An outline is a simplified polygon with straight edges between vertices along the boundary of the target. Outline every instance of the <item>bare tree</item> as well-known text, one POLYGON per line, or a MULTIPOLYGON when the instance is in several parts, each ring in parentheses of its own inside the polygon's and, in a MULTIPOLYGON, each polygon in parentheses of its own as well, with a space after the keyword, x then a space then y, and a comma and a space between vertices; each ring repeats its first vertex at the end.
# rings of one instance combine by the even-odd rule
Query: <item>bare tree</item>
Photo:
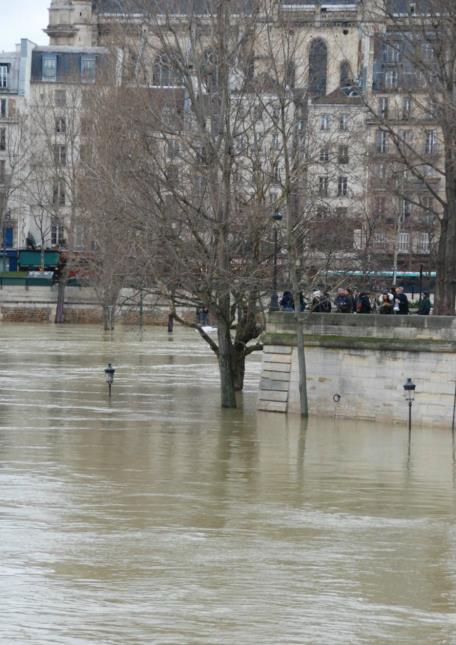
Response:
POLYGON ((39 233, 41 250, 43 257, 46 246, 61 250, 66 249, 66 260, 61 269, 58 279, 58 292, 55 323, 64 323, 65 289, 72 266, 73 253, 80 243, 80 229, 82 217, 80 191, 84 176, 84 156, 86 152, 83 142, 84 115, 83 104, 84 93, 80 85, 70 83, 57 89, 53 87, 37 87, 31 99, 29 123, 33 148, 30 174, 28 180, 28 201, 31 213, 32 227, 39 233))
MULTIPOLYGON (((437 279, 435 311, 441 314, 454 314, 456 290, 456 169, 454 156, 456 139, 455 122, 455 71, 456 49, 453 35, 456 22, 456 6, 449 0, 428 0, 411 4, 409 12, 396 0, 381 1, 373 0, 370 19, 383 27, 372 35, 374 58, 372 89, 367 88, 366 100, 376 132, 373 150, 378 165, 380 155, 387 155, 389 170, 385 185, 392 185, 391 178, 395 177, 394 194, 396 198, 393 239, 398 240, 410 227, 410 213, 414 211, 415 231, 419 237, 417 248, 431 251, 438 236, 437 279)), ((397 256, 397 240, 394 252, 397 256)))
POLYGON ((25 112, 19 111, 15 99, 2 99, 2 108, 4 120, 0 120, 0 227, 3 239, 2 244, 6 243, 5 230, 8 225, 16 225, 16 235, 19 237, 21 224, 18 211, 23 198, 30 171, 29 166, 30 142, 28 120, 25 112))
MULTIPOLYGON (((251 60, 252 36, 256 23, 253 11, 242 12, 224 0, 205 14, 203 21, 193 15, 177 21, 165 13, 152 14, 149 3, 141 8, 144 20, 137 50, 128 88, 128 102, 116 101, 117 112, 115 116, 117 156, 124 159, 117 180, 113 180, 112 169, 100 163, 94 170, 94 176, 102 177, 120 199, 131 227, 137 231, 143 253, 137 255, 140 266, 147 266, 150 281, 170 301, 174 317, 178 317, 178 304, 206 307, 217 327, 217 340, 207 334, 202 325, 193 324, 216 354, 220 366, 222 406, 236 407, 235 391, 242 388, 246 355, 262 345, 253 341, 259 334, 260 298, 267 274, 270 251, 264 244, 269 221, 265 216, 265 193, 261 185, 265 180, 258 171, 257 156, 249 143, 255 123, 247 118, 245 107, 249 75, 245 62, 251 60), (249 154, 241 154, 244 145, 249 148, 249 154)), ((101 150, 112 138, 106 129, 97 142, 101 150)))

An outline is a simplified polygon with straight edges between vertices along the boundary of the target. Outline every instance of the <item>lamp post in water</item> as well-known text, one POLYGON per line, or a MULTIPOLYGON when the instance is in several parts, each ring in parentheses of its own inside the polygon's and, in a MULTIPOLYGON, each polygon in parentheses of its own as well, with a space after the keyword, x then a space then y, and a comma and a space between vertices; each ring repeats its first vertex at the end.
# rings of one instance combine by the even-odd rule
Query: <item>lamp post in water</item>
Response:
POLYGON ((115 372, 115 368, 113 368, 111 363, 108 363, 108 367, 104 369, 106 381, 108 385, 108 393, 110 399, 111 397, 111 391, 112 385, 114 378, 115 372))
POLYGON ((277 288, 277 267, 278 245, 278 224, 282 219, 282 215, 280 211, 276 210, 272 216, 273 224, 273 238, 274 242, 273 255, 273 271, 272 290, 270 303, 269 308, 269 312, 279 311, 279 302, 277 288))
POLYGON ((409 433, 411 432, 412 416, 412 405, 414 400, 414 396, 416 387, 411 378, 408 378, 403 386, 404 390, 405 398, 408 403, 409 410, 408 421, 409 433))

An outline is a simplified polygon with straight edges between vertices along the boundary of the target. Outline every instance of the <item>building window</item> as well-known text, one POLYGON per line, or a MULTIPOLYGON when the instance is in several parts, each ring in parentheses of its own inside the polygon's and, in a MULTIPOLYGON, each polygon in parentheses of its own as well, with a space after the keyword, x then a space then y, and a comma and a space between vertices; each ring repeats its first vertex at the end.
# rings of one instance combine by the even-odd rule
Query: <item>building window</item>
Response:
POLYGON ((348 87, 352 85, 352 80, 351 76, 350 63, 347 61, 343 61, 340 65, 340 87, 348 87))
POLYGON ((309 54, 309 92, 318 96, 326 95, 328 54, 327 47, 324 41, 320 39, 316 39, 311 42, 309 54))
POLYGON ((272 135, 271 144, 272 149, 275 150, 279 150, 280 145, 279 144, 279 135, 275 133, 275 134, 272 135))
POLYGON ((42 81, 47 82, 55 82, 57 79, 57 56, 54 54, 44 54, 42 60, 42 81))
POLYGON ((66 146, 64 145, 57 144, 53 146, 54 150, 54 161, 55 165, 60 166, 65 166, 66 164, 67 159, 66 150, 66 146))
POLYGON ((379 179, 385 179, 387 174, 386 171, 386 164, 384 163, 379 163, 374 166, 374 175, 379 179))
POLYGON ((64 117, 56 117, 55 122, 55 132, 58 134, 62 134, 66 132, 66 121, 64 117))
POLYGON ((7 116, 7 100, 6 98, 2 98, 1 100, 0 98, 0 118, 6 118, 7 116))
POLYGON ((320 176, 319 179, 319 195, 322 197, 327 197, 328 195, 329 183, 329 178, 325 176, 320 176))
POLYGON ((80 161, 84 164, 90 164, 90 163, 92 159, 92 153, 93 149, 91 144, 81 144, 80 147, 80 161))
POLYGON ((397 41, 396 43, 386 43, 383 53, 383 59, 385 63, 399 63, 401 59, 400 45, 397 41))
POLYGON ((0 183, 4 183, 6 174, 6 161, 4 160, 0 160, 0 183))
POLYGON ((387 237, 385 233, 386 232, 375 232, 373 236, 373 243, 375 247, 384 249, 386 247, 387 241, 387 237))
POLYGON ((59 89, 54 91, 54 102, 56 107, 65 107, 66 105, 66 91, 64 90, 59 89))
POLYGON ((418 234, 418 238, 417 249, 418 253, 425 254, 429 254, 430 252, 430 235, 427 233, 423 233, 423 232, 418 234))
POLYGON ((349 149, 348 145, 339 145, 338 148, 338 163, 341 164, 348 164, 349 162, 349 149))
POLYGON ((96 76, 96 60, 95 56, 81 55, 81 78, 82 82, 95 82, 96 76))
POLYGON ((427 130, 425 133, 425 154, 430 155, 437 153, 437 135, 436 130, 427 130))
POLYGON ((431 214, 433 219, 434 217, 434 201, 432 196, 430 195, 423 195, 420 200, 421 207, 423 211, 424 214, 427 215, 431 214))
POLYGON ((8 78, 9 66, 6 64, 0 64, 0 88, 7 88, 8 86, 8 78))
POLYGON ((376 197, 375 202, 375 216, 377 217, 381 217, 385 215, 385 212, 386 198, 383 196, 379 197, 376 197))
POLYGON ((394 70, 387 70, 385 73, 385 88, 388 89, 393 89, 397 88, 398 84, 398 74, 397 70, 392 69, 394 70))
POLYGON ((378 116, 383 120, 384 120, 388 119, 389 101, 388 97, 380 97, 378 100, 378 116))
POLYGON ((64 226, 60 223, 54 220, 51 225, 51 246, 55 246, 63 244, 65 241, 65 235, 64 226))
POLYGON ((412 203, 407 199, 402 199, 401 202, 401 217, 403 220, 411 215, 412 211, 412 203))
POLYGON ((306 122, 304 118, 299 118, 297 122, 297 133, 300 144, 304 141, 305 135, 305 128, 306 122))
POLYGON ((174 159, 178 156, 179 152, 179 145, 177 141, 173 139, 172 139, 168 141, 167 146, 167 155, 169 159, 174 159))
POLYGON ((378 130, 376 134, 376 149, 377 153, 381 153, 384 154, 388 152, 388 134, 386 131, 382 130, 378 130))
POLYGON ((402 98, 402 120, 409 120, 411 116, 411 97, 407 96, 402 98))
POLYGON ((152 85, 161 87, 180 86, 182 82, 181 76, 173 66, 169 56, 163 53, 157 56, 154 62, 153 69, 152 85))
POLYGON ((354 229, 353 234, 353 248, 359 250, 363 248, 365 240, 364 239, 363 230, 361 229, 354 229))
POLYGON ((338 196, 347 196, 348 192, 348 178, 344 176, 339 176, 338 179, 338 196))
POLYGON ((330 118, 329 114, 323 114, 321 115, 320 116, 320 129, 321 131, 325 131, 329 130, 330 126, 330 118))
MULTIPOLYGON (((220 84, 220 66, 217 53, 213 49, 209 49, 204 52, 203 71, 203 80, 208 92, 212 93, 217 92, 220 84)), ((180 76, 177 84, 181 83, 180 76)))
POLYGON ((323 146, 320 150, 320 162, 325 163, 329 161, 330 152, 329 150, 329 146, 325 145, 327 146, 323 146))
POLYGON ((57 207, 60 206, 64 206, 66 201, 65 196, 65 184, 62 179, 58 179, 54 181, 53 192, 53 205, 57 207))
POLYGON ((349 115, 344 113, 339 115, 339 130, 343 131, 347 131, 348 129, 349 115))
POLYGON ((400 232, 399 234, 398 245, 398 251, 404 253, 408 253, 410 249, 410 234, 407 232, 400 232))
POLYGON ((0 128, 0 151, 5 151, 6 149, 6 128, 0 128))

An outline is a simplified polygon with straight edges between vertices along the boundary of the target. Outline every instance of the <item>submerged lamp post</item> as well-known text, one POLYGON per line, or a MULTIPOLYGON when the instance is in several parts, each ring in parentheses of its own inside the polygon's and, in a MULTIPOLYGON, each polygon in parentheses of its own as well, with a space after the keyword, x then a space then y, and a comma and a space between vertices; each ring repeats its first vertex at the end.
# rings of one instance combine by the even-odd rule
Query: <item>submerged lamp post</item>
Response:
POLYGON ((411 432, 412 414, 412 405, 414 400, 414 396, 416 387, 411 378, 408 378, 403 386, 404 390, 405 398, 408 403, 409 411, 408 422, 409 432, 411 432))
POLYGON ((274 249, 273 250, 273 271, 272 290, 270 303, 269 308, 269 312, 279 311, 279 303, 277 289, 277 267, 278 245, 278 224, 282 219, 282 215, 280 211, 276 210, 272 215, 272 219, 274 223, 273 230, 274 249))
POLYGON ((104 369, 106 381, 108 385, 108 393, 110 399, 111 397, 111 391, 112 385, 114 378, 115 372, 115 368, 113 368, 111 363, 108 363, 108 367, 104 369))

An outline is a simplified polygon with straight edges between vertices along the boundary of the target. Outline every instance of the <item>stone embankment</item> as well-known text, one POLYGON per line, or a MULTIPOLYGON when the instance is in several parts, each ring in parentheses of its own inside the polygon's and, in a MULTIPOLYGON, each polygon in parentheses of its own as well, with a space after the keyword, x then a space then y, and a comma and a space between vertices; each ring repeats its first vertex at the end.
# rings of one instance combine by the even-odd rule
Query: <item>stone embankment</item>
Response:
MULTIPOLYGON (((45 286, 31 286, 27 288, 19 286, 3 286, 0 290, 0 320, 7 322, 47 323, 54 321, 57 299, 57 285, 51 287, 45 286)), ((165 302, 161 302, 156 296, 146 295, 142 296, 137 292, 126 289, 122 291, 116 315, 116 321, 125 324, 138 324, 142 321, 143 325, 163 325, 167 323, 169 310, 165 302)), ((68 286, 65 290, 65 323, 86 324, 101 323, 103 319, 103 311, 95 290, 87 287, 68 286)), ((194 317, 194 309, 179 310, 179 314, 193 321, 194 317)))
MULTIPOLYGON (((403 384, 408 376, 416 383, 416 395, 413 409, 414 423, 434 426, 451 427, 455 394, 456 366, 456 317, 441 317, 322 314, 301 314, 298 322, 304 327, 309 406, 311 414, 376 420, 384 422, 404 422, 407 418, 407 405, 404 399, 403 384)), ((287 413, 299 413, 299 380, 296 341, 296 322, 293 314, 277 313, 271 315, 264 338, 263 365, 257 409, 287 413)))

